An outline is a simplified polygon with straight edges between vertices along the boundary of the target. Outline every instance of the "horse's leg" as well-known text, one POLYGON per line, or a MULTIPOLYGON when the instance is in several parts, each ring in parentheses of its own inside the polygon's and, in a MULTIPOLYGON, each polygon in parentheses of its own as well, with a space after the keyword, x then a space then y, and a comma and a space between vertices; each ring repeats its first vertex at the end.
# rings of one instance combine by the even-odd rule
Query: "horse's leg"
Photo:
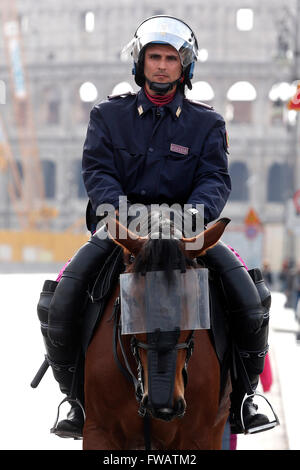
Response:
POLYGON ((183 450, 222 450, 222 440, 224 429, 225 424, 226 423, 222 422, 212 429, 211 427, 201 430, 201 436, 195 434, 191 435, 183 435, 177 444, 176 449, 183 450))
POLYGON ((222 450, 222 440, 227 420, 229 415, 230 405, 230 394, 232 390, 231 383, 230 375, 228 371, 228 375, 226 385, 224 388, 223 392, 219 406, 219 410, 217 422, 215 426, 214 441, 214 450, 222 450))
POLYGON ((123 450, 117 444, 112 436, 108 434, 104 434, 103 430, 100 429, 95 423, 91 422, 86 422, 84 426, 83 437, 83 450, 123 450))
POLYGON ((213 443, 213 450, 222 450, 222 441, 226 423, 227 419, 226 416, 216 427, 215 429, 213 443))
POLYGON ((185 416, 182 421, 172 423, 152 422, 152 429, 153 435, 159 435, 159 442, 157 449, 169 451, 175 450, 220 450, 222 447, 222 436, 226 418, 221 420, 215 425, 211 422, 204 424, 204 418, 195 423, 192 419, 184 425, 185 416), (168 430, 168 426, 172 426, 170 430, 168 430), (163 447, 159 446, 163 442, 163 447))
POLYGON ((209 336, 205 330, 195 332, 195 347, 193 355, 189 365, 189 381, 186 391, 187 410, 182 422, 182 427, 178 434, 179 440, 177 448, 184 450, 218 450, 222 448, 222 437, 229 410, 229 394, 231 388, 226 387, 220 402, 220 366, 209 336))
MULTIPOLYGON (((210 427, 206 428, 202 428, 198 433, 192 433, 192 434, 185 432, 180 434, 177 439, 174 440, 170 448, 166 448, 166 450, 171 450, 175 448, 178 450, 217 450, 222 447, 215 447, 215 431, 210 427)), ((221 439, 222 441, 222 434, 221 439)))

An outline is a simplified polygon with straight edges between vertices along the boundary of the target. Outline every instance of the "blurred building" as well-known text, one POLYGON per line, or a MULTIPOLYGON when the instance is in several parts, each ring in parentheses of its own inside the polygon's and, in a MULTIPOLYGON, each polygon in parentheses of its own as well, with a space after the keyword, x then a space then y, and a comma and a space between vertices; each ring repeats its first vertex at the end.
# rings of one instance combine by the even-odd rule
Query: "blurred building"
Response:
MULTIPOLYGON (((131 74, 131 60, 120 55, 123 46, 130 41, 138 25, 143 19, 156 14, 169 14, 183 19, 193 28, 198 39, 200 51, 193 82, 195 86, 189 96, 211 104, 226 119, 230 148, 229 162, 233 185, 233 190, 224 214, 232 219, 231 230, 235 241, 243 250, 245 219, 251 208, 256 213, 261 223, 256 234, 261 255, 269 261, 273 269, 279 270, 283 258, 292 255, 291 250, 299 250, 292 232, 287 237, 286 228, 287 203, 299 187, 299 121, 296 112, 288 111, 286 105, 295 89, 296 79, 300 77, 299 58, 300 50, 296 19, 299 14, 299 0, 251 0, 246 3, 240 0, 188 0, 184 2, 153 0, 66 0, 54 1, 16 0, 18 22, 20 30, 26 76, 30 91, 38 151, 45 183, 45 204, 58 212, 48 220, 48 230, 65 231, 84 216, 87 199, 81 176, 81 156, 90 110, 95 103, 112 93, 128 88, 137 89, 131 74)), ((6 105, 0 104, 0 111, 18 170, 24 179, 15 127, 12 96, 10 88, 10 71, 5 58, 5 45, 1 34, 0 43, 0 78, 6 86, 6 105)), ((11 170, 0 166, 0 229, 18 229, 18 218, 7 187, 12 181, 11 170)), ((0 6, 2 17, 4 6, 0 6)))

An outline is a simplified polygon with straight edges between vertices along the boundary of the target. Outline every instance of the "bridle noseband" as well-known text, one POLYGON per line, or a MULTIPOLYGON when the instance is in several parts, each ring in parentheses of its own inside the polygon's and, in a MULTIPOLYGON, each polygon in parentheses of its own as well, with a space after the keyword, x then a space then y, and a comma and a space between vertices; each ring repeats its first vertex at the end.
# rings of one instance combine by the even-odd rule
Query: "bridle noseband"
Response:
MULTIPOLYGON (((177 351, 178 350, 186 349, 187 350, 184 367, 182 371, 183 373, 184 385, 185 389, 187 385, 187 366, 190 359, 192 355, 194 346, 194 331, 191 331, 188 336, 185 342, 176 344, 170 347, 163 345, 159 346, 158 343, 154 344, 150 344, 139 341, 136 336, 132 336, 131 341, 131 350, 137 364, 138 376, 138 381, 140 385, 141 394, 138 398, 140 405, 138 412, 139 416, 145 416, 147 411, 145 407, 142 402, 142 398, 144 394, 143 381, 143 368, 139 352, 139 348, 147 351, 152 350, 161 353, 167 352, 172 349, 177 351)), ((156 330, 156 334, 159 336, 161 330, 156 330)))

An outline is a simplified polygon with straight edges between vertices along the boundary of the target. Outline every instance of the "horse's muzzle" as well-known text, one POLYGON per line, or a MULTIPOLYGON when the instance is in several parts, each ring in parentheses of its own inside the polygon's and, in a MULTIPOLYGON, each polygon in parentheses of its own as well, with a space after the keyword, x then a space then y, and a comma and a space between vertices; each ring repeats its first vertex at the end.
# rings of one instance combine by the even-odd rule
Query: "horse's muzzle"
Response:
POLYGON ((145 395, 142 400, 141 406, 142 406, 144 410, 149 412, 153 418, 161 420, 167 422, 171 421, 175 418, 181 418, 184 416, 186 409, 186 401, 182 398, 177 399, 174 403, 174 405, 172 408, 166 407, 156 408, 150 405, 148 399, 148 395, 145 395))

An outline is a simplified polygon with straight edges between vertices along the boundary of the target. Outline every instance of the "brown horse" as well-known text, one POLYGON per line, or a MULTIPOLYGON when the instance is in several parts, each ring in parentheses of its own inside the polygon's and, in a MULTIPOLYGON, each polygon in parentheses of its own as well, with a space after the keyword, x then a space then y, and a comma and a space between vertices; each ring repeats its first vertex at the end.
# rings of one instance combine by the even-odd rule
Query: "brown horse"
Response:
MULTIPOLYGON (((123 335, 122 344, 117 344, 118 357, 122 358, 122 348, 127 360, 122 359, 124 368, 128 366, 136 377, 140 372, 140 413, 151 417, 151 445, 154 450, 214 450, 221 449, 223 432, 229 411, 230 380, 220 397, 220 366, 208 330, 200 329, 193 332, 194 350, 188 366, 188 383, 186 383, 186 369, 189 340, 191 336, 189 331, 180 331, 175 348, 176 352, 172 405, 156 409, 148 401, 149 371, 149 347, 146 343, 149 338, 146 334, 123 335), (134 336, 141 367, 138 367, 130 345, 134 336)), ((116 362, 113 347, 114 321, 113 309, 120 292, 118 285, 106 307, 104 315, 94 335, 87 352, 85 366, 85 398, 86 418, 83 435, 83 450, 132 450, 145 449, 144 432, 144 420, 138 413, 139 408, 133 386, 120 371, 116 362)), ((149 254, 154 253, 149 249, 150 243, 156 247, 160 240, 152 240, 147 237, 138 237, 128 232, 126 228, 119 225, 114 241, 123 247, 125 264, 132 254, 135 262, 127 264, 126 272, 135 272, 138 266, 144 265, 149 254), (127 233, 127 237, 120 237, 121 229, 127 233)), ((197 237, 203 247, 195 251, 188 248, 196 239, 187 239, 175 240, 176 247, 183 256, 187 266, 193 269, 191 260, 203 254, 219 240, 229 220, 223 218, 197 237)), ((168 254, 168 246, 173 240, 164 240, 163 252, 168 254)))

